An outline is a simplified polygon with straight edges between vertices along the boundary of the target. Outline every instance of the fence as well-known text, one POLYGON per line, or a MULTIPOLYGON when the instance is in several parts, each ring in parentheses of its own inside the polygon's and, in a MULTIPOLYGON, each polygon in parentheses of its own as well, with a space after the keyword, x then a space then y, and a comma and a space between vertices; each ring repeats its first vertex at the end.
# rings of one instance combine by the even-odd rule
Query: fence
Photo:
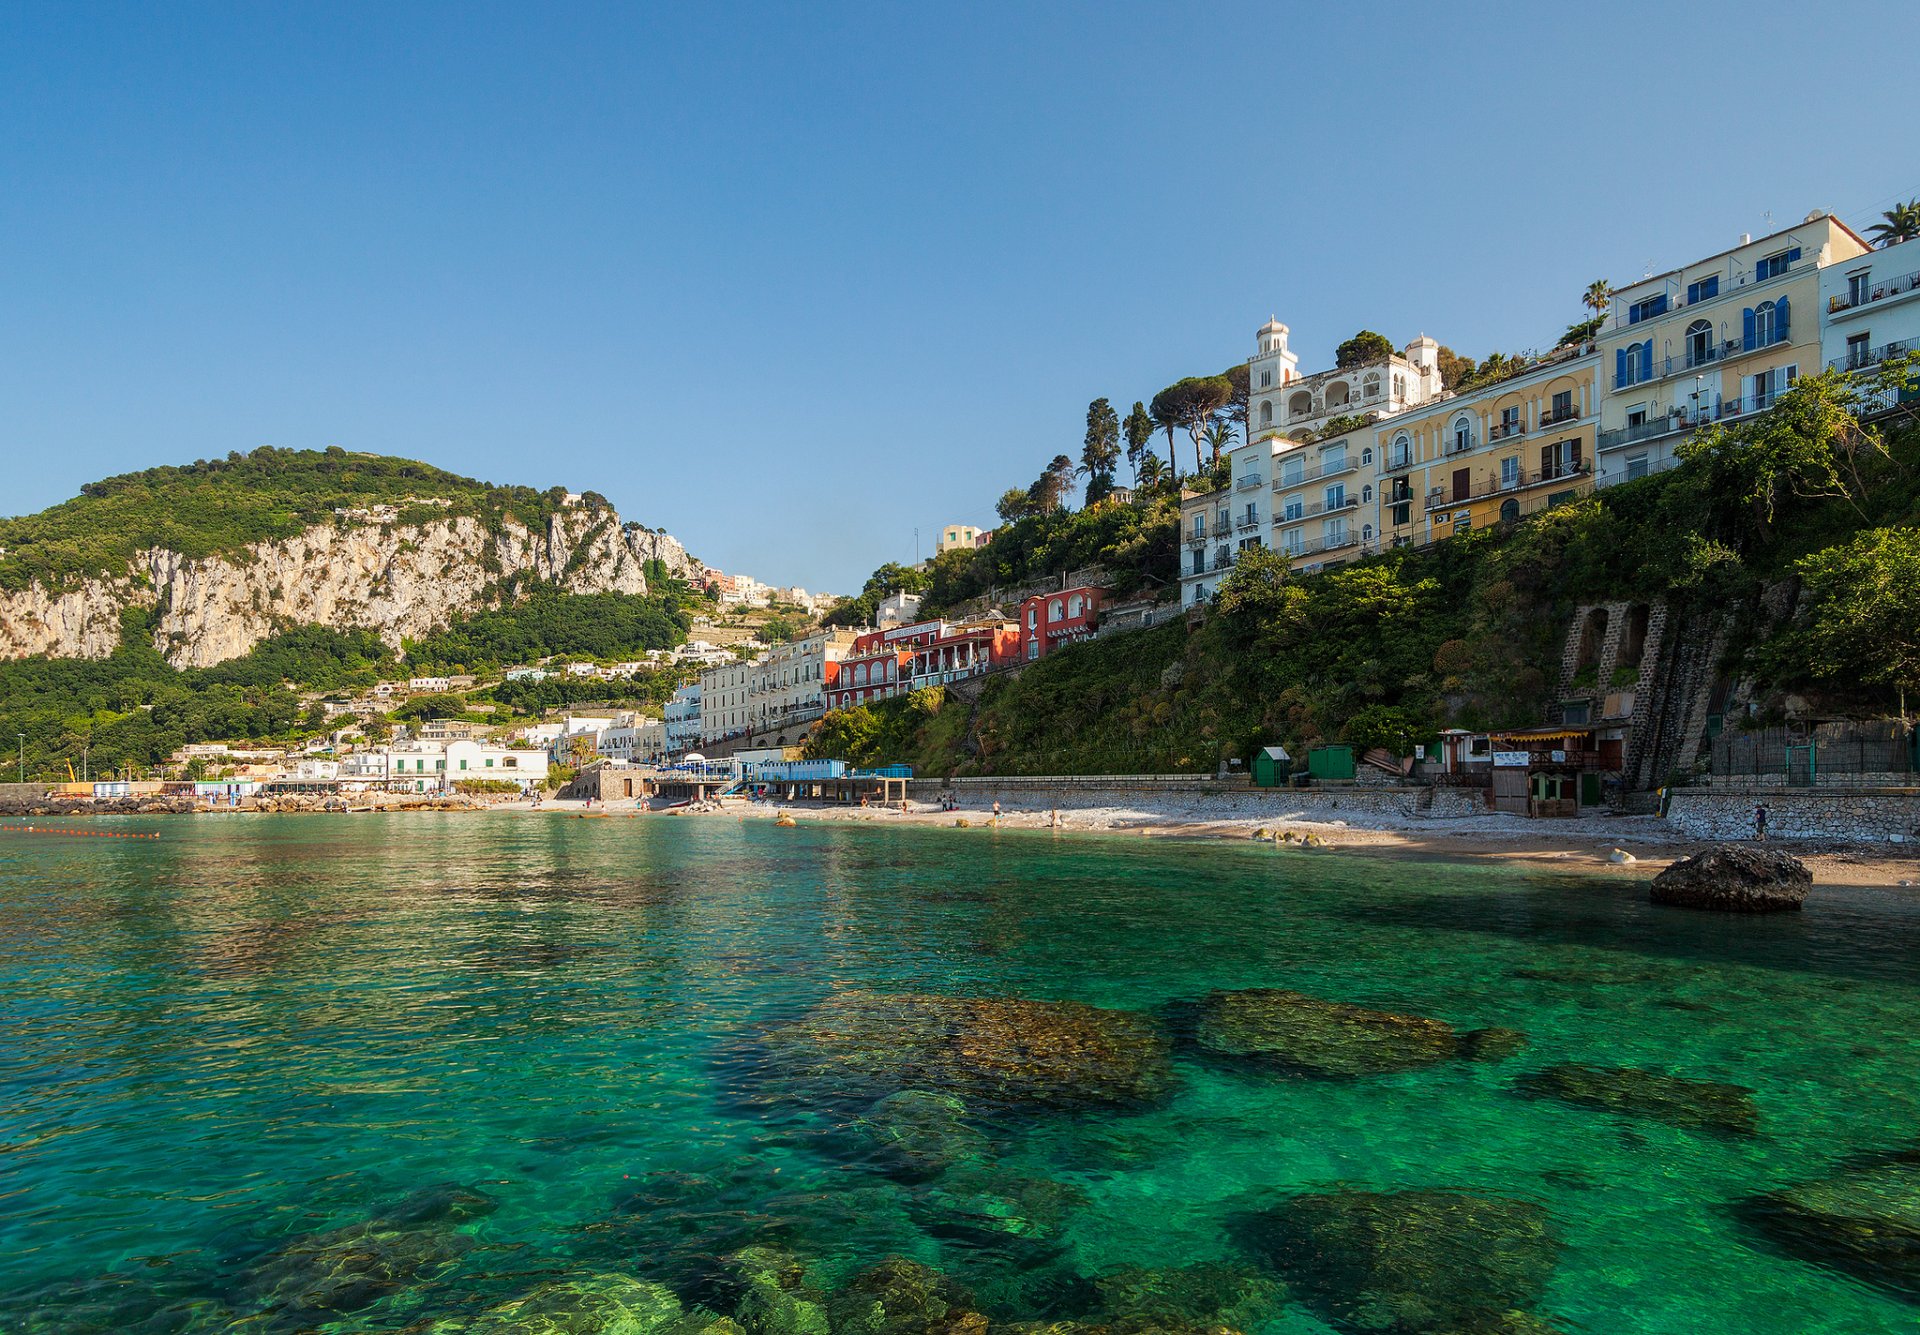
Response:
POLYGON ((1793 787, 1920 787, 1920 739, 1913 728, 1896 720, 1831 724, 1808 728, 1776 728, 1723 731, 1711 744, 1711 783, 1793 787))

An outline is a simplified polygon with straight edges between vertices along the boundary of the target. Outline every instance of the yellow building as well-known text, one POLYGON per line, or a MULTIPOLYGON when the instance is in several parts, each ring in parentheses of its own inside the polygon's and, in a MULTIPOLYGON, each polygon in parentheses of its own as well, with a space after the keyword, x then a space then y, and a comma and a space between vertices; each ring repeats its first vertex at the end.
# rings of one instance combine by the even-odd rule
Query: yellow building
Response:
POLYGON ((958 524, 944 526, 936 542, 936 555, 942 554, 954 550, 972 550, 977 546, 982 530, 974 526, 958 524))
POLYGON ((1368 496, 1372 503, 1369 527, 1381 546, 1423 545, 1465 530, 1516 519, 1592 491, 1599 406, 1599 352, 1590 344, 1550 354, 1522 373, 1488 386, 1408 411, 1375 425, 1370 455, 1376 462, 1368 496))
POLYGON ((1817 210, 1796 226, 1755 240, 1743 235, 1735 248, 1617 289, 1600 337, 1603 395, 1599 442, 1599 485, 1606 486, 1658 472, 1674 463, 1673 447, 1700 425, 1765 412, 1800 376, 1821 370, 1820 269, 1867 254, 1870 246, 1839 219, 1817 210))

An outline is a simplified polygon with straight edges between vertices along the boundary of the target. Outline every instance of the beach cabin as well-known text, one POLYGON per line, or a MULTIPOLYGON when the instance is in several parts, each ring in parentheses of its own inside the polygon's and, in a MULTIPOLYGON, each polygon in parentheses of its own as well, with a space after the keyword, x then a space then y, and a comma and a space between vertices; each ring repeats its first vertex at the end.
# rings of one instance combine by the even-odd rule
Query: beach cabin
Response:
POLYGON ((1342 744, 1333 744, 1311 748, 1308 758, 1308 773, 1315 783, 1337 782, 1352 782, 1355 777, 1355 761, 1353 747, 1342 744))
POLYGON ((1264 788, 1287 787, 1291 776, 1291 757, 1284 747, 1276 745, 1260 748, 1253 757, 1252 770, 1252 781, 1254 786, 1264 788))

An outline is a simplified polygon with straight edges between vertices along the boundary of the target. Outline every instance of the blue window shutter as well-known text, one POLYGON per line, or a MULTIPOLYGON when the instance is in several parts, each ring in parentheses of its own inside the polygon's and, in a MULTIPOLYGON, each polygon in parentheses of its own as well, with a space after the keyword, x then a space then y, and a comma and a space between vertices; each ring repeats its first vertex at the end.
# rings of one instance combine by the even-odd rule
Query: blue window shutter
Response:
POLYGON ((1641 348, 1641 355, 1640 378, 1644 381, 1652 379, 1652 343, 1650 338, 1641 348))
POLYGON ((1775 338, 1777 342, 1784 342, 1789 341, 1789 319, 1790 309, 1788 299, 1783 296, 1776 301, 1775 329, 1775 338))
POLYGON ((1622 388, 1626 386, 1627 372, 1627 351, 1624 347, 1616 350, 1616 365, 1615 388, 1622 388))
POLYGON ((1753 308, 1744 308, 1743 313, 1743 350, 1752 350, 1755 345, 1756 336, 1755 323, 1755 314, 1753 308))
POLYGON ((1662 293, 1655 301, 1653 311, 1654 315, 1662 314, 1666 312, 1668 303, 1666 294, 1662 293))
POLYGON ((1787 256, 1787 263, 1791 264, 1799 261, 1801 257, 1801 248, 1796 246, 1789 249, 1787 256))

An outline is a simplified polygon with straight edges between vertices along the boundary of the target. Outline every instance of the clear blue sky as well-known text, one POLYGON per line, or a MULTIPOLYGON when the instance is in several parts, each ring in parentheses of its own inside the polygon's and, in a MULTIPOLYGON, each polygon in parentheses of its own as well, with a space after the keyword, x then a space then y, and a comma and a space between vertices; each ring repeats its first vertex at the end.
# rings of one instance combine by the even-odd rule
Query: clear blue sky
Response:
POLYGON ((0 514, 33 511, 109 474, 269 444, 399 453, 498 481, 595 489, 724 568, 843 592, 945 521, 990 522, 993 499, 1078 443, 1091 397, 1126 406, 1170 381, 1246 358, 1257 325, 1277 312, 1309 370, 1361 326, 1402 341, 1424 331, 1470 354, 1545 344, 1574 317, 1586 283, 1680 263, 1825 206, 1854 222, 1920 190, 1911 65, 1920 7, 1883 5, 1857 23, 1783 5, 1306 6, 1268 3, 1238 7, 1030 4, 952 6, 12 4, 0 20, 0 514))

